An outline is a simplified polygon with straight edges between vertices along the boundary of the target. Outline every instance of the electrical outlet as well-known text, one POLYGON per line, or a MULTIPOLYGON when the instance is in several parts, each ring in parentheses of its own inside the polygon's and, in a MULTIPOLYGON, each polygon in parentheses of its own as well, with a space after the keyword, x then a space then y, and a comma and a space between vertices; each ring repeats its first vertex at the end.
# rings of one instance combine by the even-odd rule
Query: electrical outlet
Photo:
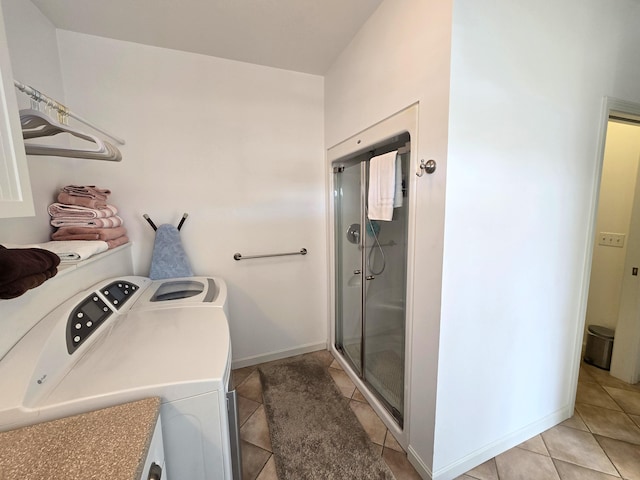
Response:
POLYGON ((621 248, 624 246, 625 238, 625 234, 604 232, 600 232, 599 235, 598 244, 604 246, 618 247, 621 248))

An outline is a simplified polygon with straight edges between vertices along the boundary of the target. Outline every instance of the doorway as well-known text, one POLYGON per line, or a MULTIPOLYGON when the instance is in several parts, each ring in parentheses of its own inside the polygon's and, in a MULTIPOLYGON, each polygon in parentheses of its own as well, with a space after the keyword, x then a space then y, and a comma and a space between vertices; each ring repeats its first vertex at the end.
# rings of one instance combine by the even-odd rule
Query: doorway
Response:
POLYGON ((640 277, 637 270, 640 264, 640 105, 613 99, 607 99, 607 112, 603 129, 597 208, 595 213, 590 281, 586 312, 585 332, 589 325, 599 325, 616 330, 610 371, 611 375, 629 383, 638 383, 640 371, 640 305, 637 300, 640 292, 640 277))

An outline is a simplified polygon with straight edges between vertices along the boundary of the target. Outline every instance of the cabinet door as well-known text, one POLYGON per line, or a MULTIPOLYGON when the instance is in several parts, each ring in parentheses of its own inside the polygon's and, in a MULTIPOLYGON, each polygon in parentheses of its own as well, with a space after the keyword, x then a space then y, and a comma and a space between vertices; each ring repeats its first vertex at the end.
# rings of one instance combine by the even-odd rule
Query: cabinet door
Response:
POLYGON ((34 216, 34 210, 27 163, 20 123, 7 42, 2 12, 0 6, 0 218, 34 216))

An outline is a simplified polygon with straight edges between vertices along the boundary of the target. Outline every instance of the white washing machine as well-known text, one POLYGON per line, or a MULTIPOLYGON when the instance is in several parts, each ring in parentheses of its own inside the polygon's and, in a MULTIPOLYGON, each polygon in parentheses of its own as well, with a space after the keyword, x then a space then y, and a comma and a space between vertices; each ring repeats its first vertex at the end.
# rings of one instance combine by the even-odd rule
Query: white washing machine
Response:
POLYGON ((153 396, 161 397, 161 414, 168 479, 227 480, 242 478, 235 395, 231 385, 231 347, 227 315, 225 282, 217 278, 199 277, 153 281, 145 277, 132 276, 106 280, 64 302, 34 326, 0 362, 0 431, 153 396))
POLYGON ((131 308, 136 310, 168 308, 197 306, 222 308, 228 317, 227 296, 226 282, 216 277, 187 277, 152 281, 144 290, 131 308))

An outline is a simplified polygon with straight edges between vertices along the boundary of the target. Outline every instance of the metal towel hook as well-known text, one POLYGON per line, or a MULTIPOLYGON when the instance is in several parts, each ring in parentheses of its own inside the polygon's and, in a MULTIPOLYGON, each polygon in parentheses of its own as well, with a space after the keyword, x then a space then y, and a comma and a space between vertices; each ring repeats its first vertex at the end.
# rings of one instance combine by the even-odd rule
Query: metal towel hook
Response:
POLYGON ((157 227, 154 223, 150 218, 148 214, 144 213, 146 214, 143 214, 143 218, 148 222, 155 232, 156 230, 157 232, 157 227))
POLYGON ((184 223, 188 216, 188 213, 184 213, 177 227, 177 230, 180 231, 184 223))
MULTIPOLYGON (((143 214, 143 218, 148 222, 155 232, 156 230, 157 232, 157 227, 148 214, 144 213, 146 214, 143 214)), ((188 213, 184 213, 177 227, 177 230, 180 231, 184 223, 188 216, 188 213)))
POLYGON ((415 173, 418 177, 422 177, 424 173, 431 174, 435 172, 436 168, 436 164, 435 160, 431 159, 427 161, 423 159, 421 159, 420 167, 420 171, 415 173))

